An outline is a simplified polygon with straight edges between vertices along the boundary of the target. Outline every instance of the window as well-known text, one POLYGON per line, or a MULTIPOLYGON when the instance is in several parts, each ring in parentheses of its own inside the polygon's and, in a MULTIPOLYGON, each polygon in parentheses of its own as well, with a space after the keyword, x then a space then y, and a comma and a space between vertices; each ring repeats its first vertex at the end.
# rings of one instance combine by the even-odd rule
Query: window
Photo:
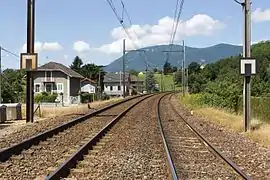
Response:
POLYGON ((110 91, 112 91, 113 90, 113 86, 110 86, 110 91))
POLYGON ((58 93, 63 92, 63 83, 57 83, 57 91, 58 93))
POLYGON ((51 78, 52 76, 52 72, 51 71, 47 71, 46 74, 47 78, 51 78))
POLYGON ((122 90, 121 89, 120 85, 119 87, 118 85, 118 91, 122 90))
POLYGON ((45 71, 45 80, 48 81, 52 81, 52 71, 45 71))
POLYGON ((46 92, 52 92, 52 84, 46 84, 45 87, 46 92))
POLYGON ((35 84, 35 92, 39 93, 40 91, 40 84, 35 84))

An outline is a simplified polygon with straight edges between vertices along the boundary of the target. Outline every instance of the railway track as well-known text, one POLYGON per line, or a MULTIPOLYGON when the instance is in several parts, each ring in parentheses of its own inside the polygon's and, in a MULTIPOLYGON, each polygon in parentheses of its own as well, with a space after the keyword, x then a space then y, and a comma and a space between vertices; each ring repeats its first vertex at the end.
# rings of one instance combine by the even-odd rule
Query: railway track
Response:
MULTIPOLYGON (((83 152, 83 149, 89 147, 91 143, 95 144, 102 135, 120 118, 129 110, 144 99, 153 96, 151 95, 147 95, 140 97, 133 97, 106 107, 81 117, 35 136, 15 145, 2 150, 0 153, 0 177, 3 179, 33 179, 39 176, 43 176, 52 172, 60 165, 72 156, 74 158, 69 162, 75 162, 79 156, 72 154, 77 152, 78 149, 83 152), (89 145, 89 138, 91 142, 89 145)), ((68 171, 71 163, 67 163, 62 168, 68 171)), ((56 176, 52 176, 48 179, 55 179, 56 176)))
POLYGON ((160 129, 163 139, 164 146, 166 151, 168 166, 170 169, 171 174, 171 178, 175 180, 178 179, 251 179, 251 177, 247 176, 241 169, 229 159, 222 154, 212 145, 195 129, 186 121, 181 116, 170 102, 171 95, 167 95, 159 100, 157 109, 158 115, 158 121, 160 125, 160 129))
POLYGON ((136 106, 139 102, 132 105, 128 109, 113 120, 92 138, 85 139, 85 142, 84 146, 74 153, 54 171, 47 177, 47 180, 64 178, 71 179, 96 179, 94 180, 104 179, 167 179, 167 169, 165 163, 166 159, 163 152, 162 140, 160 139, 159 130, 155 120, 156 118, 155 108, 152 104, 156 104, 161 95, 157 95, 140 102, 140 105, 136 106), (131 111, 127 113, 128 110, 132 110, 131 111))

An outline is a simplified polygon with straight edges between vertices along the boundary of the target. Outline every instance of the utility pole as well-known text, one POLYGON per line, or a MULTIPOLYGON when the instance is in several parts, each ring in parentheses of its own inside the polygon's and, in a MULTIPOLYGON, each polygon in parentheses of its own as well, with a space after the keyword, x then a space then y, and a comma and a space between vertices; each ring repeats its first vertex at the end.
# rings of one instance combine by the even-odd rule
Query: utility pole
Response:
POLYGON ((125 83, 125 55, 126 51, 125 46, 125 39, 123 39, 123 98, 125 98, 125 86, 126 88, 125 83))
POLYGON ((163 77, 164 71, 162 71, 161 76, 161 85, 162 89, 161 87, 163 93, 164 91, 164 86, 163 77))
MULTIPOLYGON (((245 0, 244 7, 244 37, 243 56, 245 58, 250 58, 251 56, 251 31, 250 6, 250 2, 249 0, 245 0)), ((243 95, 244 99, 243 103, 244 107, 245 127, 245 131, 251 130, 250 129, 250 119, 251 115, 250 110, 251 110, 250 97, 251 93, 250 92, 251 87, 250 80, 251 80, 250 76, 245 76, 244 81, 244 91, 243 95)))
POLYGON ((183 39, 183 46, 182 44, 183 50, 183 54, 182 69, 182 84, 183 96, 185 96, 185 43, 183 39))
POLYGON ((176 80, 175 76, 175 72, 173 72, 173 89, 171 90, 175 91, 175 78, 176 80))
MULTIPOLYGON (((122 81, 121 75, 121 71, 119 72, 120 80, 119 79, 120 87, 120 91, 121 91, 121 87, 122 85, 121 81, 122 81)), ((121 94, 120 92, 120 97, 121 95, 121 94)))
POLYGON ((98 92, 98 96, 100 97, 98 97, 100 101, 101 99, 101 73, 99 68, 99 73, 98 86, 98 90, 97 88, 98 92))
POLYGON ((145 80, 145 89, 147 93, 148 91, 148 84, 147 80, 148 72, 148 64, 146 60, 146 67, 145 80))
POLYGON ((1 90, 2 86, 2 48, 0 45, 0 105, 2 102, 2 88, 1 90))
POLYGON ((250 100, 251 92, 250 94, 251 86, 250 82, 251 80, 251 75, 255 74, 256 72, 256 61, 255 59, 251 59, 251 27, 250 8, 250 4, 251 6, 250 0, 245 0, 242 3, 237 0, 233 0, 237 3, 241 5, 244 11, 244 25, 243 32, 244 36, 243 41, 243 58, 241 61, 241 74, 246 75, 244 76, 243 95, 243 106, 244 122, 244 126, 245 132, 249 131, 250 130, 250 126, 251 112, 250 114, 251 108, 251 104, 250 100))
MULTIPOLYGON (((28 0, 27 7, 27 53, 32 54, 34 53, 35 31, 35 0, 28 0)), ((34 93, 33 88, 34 84, 33 79, 33 71, 31 70, 27 70, 27 85, 26 104, 26 122, 33 122, 34 98, 33 99, 34 93)))
POLYGON ((189 86, 188 82, 189 76, 189 71, 187 66, 186 71, 186 91, 188 94, 189 90, 189 86))
POLYGON ((185 52, 185 42, 183 39, 183 43, 182 47, 183 45, 183 50, 178 50, 164 51, 161 52, 166 52, 168 53, 169 52, 182 52, 183 54, 182 69, 182 92, 184 97, 185 93, 185 63, 186 59, 185 52))

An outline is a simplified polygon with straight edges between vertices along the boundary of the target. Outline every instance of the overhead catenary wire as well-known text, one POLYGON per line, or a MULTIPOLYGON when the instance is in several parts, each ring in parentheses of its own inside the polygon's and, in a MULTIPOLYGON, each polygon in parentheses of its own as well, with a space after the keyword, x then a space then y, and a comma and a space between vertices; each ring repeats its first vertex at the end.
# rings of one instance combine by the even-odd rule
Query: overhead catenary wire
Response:
POLYGON ((176 0, 176 6, 174 14, 174 18, 172 19, 174 20, 173 23, 172 28, 171 35, 170 39, 169 44, 172 44, 172 40, 173 34, 175 27, 175 21, 177 14, 178 7, 179 3, 179 0, 176 0))
MULTIPOLYGON (((176 5, 174 16, 174 21, 172 27, 171 37, 169 43, 169 50, 168 50, 169 52, 173 50, 172 49, 174 42, 177 30, 178 30, 179 23, 182 12, 184 6, 184 2, 186 1, 182 0, 181 1, 179 6, 179 0, 177 0, 176 5)), ((170 54, 168 53, 166 60, 167 62, 169 59, 170 54)))
MULTIPOLYGON (((131 40, 131 42, 135 49, 140 49, 141 47, 137 45, 134 41, 132 37, 128 31, 126 26, 123 20, 123 16, 122 19, 118 14, 116 9, 112 1, 113 0, 107 0, 107 1, 114 13, 117 19, 121 25, 129 39, 131 40)), ((138 38, 137 34, 135 30, 132 26, 132 22, 128 12, 125 6, 124 7, 124 2, 121 0, 122 8, 123 8, 123 12, 127 15, 128 19, 129 22, 134 33, 134 35, 136 38, 137 41, 138 39, 138 38)), ((144 57, 143 60, 144 61, 146 65, 147 63, 149 66, 149 63, 144 57)), ((141 51, 146 55, 144 56, 148 57, 148 55, 145 51, 141 51)), ((141 56, 141 53, 138 54, 141 56)))
POLYGON ((180 4, 179 11, 177 16, 176 23, 173 34, 171 44, 175 43, 174 42, 175 37, 178 27, 179 23, 183 8, 184 4, 184 0, 182 0, 180 4))
POLYGON ((12 52, 1 46, 1 48, 0 46, 1 50, 16 57, 19 58, 20 58, 20 56, 13 52, 12 52))

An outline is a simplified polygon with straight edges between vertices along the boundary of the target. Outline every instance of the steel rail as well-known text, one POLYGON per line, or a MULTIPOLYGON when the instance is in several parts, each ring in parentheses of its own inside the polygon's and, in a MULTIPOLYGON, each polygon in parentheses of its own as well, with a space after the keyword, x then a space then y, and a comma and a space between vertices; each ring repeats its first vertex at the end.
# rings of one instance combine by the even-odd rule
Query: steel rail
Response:
POLYGON ((31 137, 16 144, 7 148, 1 150, 0 153, 0 162, 4 162, 8 160, 12 155, 17 155, 18 153, 19 155, 22 150, 27 149, 34 145, 38 144, 40 141, 44 141, 48 138, 52 137, 52 136, 69 128, 92 117, 96 115, 114 107, 121 104, 139 97, 142 97, 146 95, 145 93, 144 95, 140 95, 125 99, 115 103, 111 105, 109 105, 95 111, 82 116, 74 119, 74 120, 65 123, 43 132, 31 137))
MULTIPOLYGON (((206 147, 219 157, 224 160, 227 164, 235 170, 235 172, 239 174, 243 179, 248 180, 252 180, 252 177, 249 176, 242 171, 239 166, 238 166, 231 160, 225 156, 214 146, 200 133, 188 122, 183 118, 181 114, 177 111, 171 102, 170 103, 171 108, 181 119, 191 130, 199 139, 202 143, 207 144, 207 146, 206 147)), ((169 99, 171 99, 172 95, 171 94, 169 99)))
POLYGON ((165 134, 163 128, 162 121, 161 123, 160 107, 161 100, 167 95, 169 94, 166 94, 164 95, 158 100, 157 111, 157 118, 160 129, 161 134, 164 146, 165 152, 166 150, 167 162, 170 170, 171 178, 174 180, 178 180, 178 177, 176 171, 175 166, 171 157, 171 155, 170 150, 169 150, 167 141, 165 137, 165 134))
POLYGON ((155 95, 149 95, 144 98, 139 100, 123 111, 116 117, 110 122, 101 130, 93 137, 75 152, 64 162, 53 172, 46 177, 46 180, 57 180, 65 177, 69 175, 70 169, 75 167, 78 161, 82 160, 84 155, 87 154, 88 150, 92 149, 93 147, 106 133, 107 132, 128 112, 134 107, 138 104, 144 100, 153 96, 155 95))

